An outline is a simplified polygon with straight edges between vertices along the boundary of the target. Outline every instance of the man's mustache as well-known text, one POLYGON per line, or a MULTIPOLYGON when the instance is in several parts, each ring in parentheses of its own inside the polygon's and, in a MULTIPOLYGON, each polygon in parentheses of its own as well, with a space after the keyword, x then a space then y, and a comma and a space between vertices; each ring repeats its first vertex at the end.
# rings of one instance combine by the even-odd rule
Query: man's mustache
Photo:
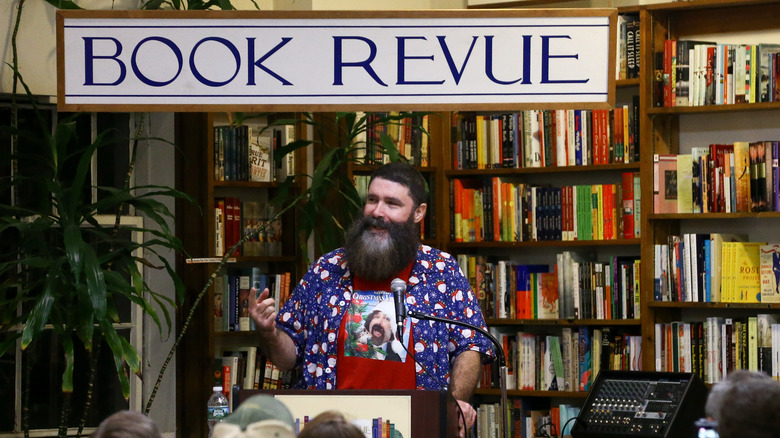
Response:
POLYGON ((369 217, 365 217, 365 228, 372 227, 382 229, 389 229, 391 225, 390 222, 379 218, 369 217))

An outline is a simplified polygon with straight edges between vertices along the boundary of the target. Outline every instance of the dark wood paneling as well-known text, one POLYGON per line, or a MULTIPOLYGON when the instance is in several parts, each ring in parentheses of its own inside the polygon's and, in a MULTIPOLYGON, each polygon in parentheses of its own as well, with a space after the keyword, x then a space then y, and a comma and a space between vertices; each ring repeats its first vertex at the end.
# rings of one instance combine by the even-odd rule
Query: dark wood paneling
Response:
MULTIPOLYGON (((203 238, 205 224, 207 151, 206 142, 208 138, 206 114, 201 113, 176 114, 175 125, 175 142, 178 147, 175 166, 176 178, 176 188, 185 192, 197 200, 198 206, 179 200, 176 206, 176 234, 182 240, 189 257, 204 257, 207 253, 207 240, 203 238)), ((207 346, 209 333, 206 301, 200 301, 197 305, 186 333, 178 347, 176 365, 177 437, 204 437, 208 435, 206 420, 206 402, 211 393, 213 368, 212 357, 207 346)), ((182 329, 190 311, 196 303, 196 299, 206 280, 204 265, 184 263, 186 255, 179 254, 176 269, 185 283, 186 291, 184 302, 177 310, 177 336, 182 329)))

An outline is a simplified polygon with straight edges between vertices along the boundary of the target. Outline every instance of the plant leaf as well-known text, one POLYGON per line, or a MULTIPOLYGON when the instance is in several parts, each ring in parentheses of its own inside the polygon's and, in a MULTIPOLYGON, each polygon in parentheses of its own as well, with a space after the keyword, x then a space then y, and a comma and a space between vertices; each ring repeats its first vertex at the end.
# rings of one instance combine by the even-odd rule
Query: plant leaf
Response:
POLYGON ((81 287, 81 275, 83 262, 82 249, 85 244, 82 237, 80 227, 72 224, 64 225, 64 234, 63 232, 65 250, 76 285, 77 288, 81 287))
POLYGON ((73 377, 75 361, 73 342, 72 338, 65 333, 62 337, 62 344, 64 352, 65 366, 62 376, 62 392, 68 394, 73 392, 73 377))
POLYGON ((128 365, 133 373, 138 374, 140 373, 140 360, 139 356, 137 352, 131 344, 124 338, 120 338, 121 343, 123 348, 123 354, 125 361, 128 365))
POLYGON ((84 243, 83 249, 84 259, 84 273, 86 280, 88 296, 93 308, 94 316, 97 321, 102 321, 106 314, 106 286, 102 268, 99 262, 94 249, 84 243))
POLYGON ((71 0, 45 0, 46 2, 59 9, 73 9, 78 10, 83 9, 76 4, 71 0))
POLYGON ((53 290, 56 275, 50 271, 47 275, 43 291, 41 295, 33 309, 27 317, 26 323, 22 335, 21 349, 25 350, 43 329, 51 314, 51 310, 55 300, 53 290))
POLYGON ((111 323, 103 319, 99 324, 102 333, 109 347, 112 351, 123 395, 125 399, 129 399, 129 382, 127 374, 124 367, 125 360, 124 349, 122 342, 119 336, 111 323))

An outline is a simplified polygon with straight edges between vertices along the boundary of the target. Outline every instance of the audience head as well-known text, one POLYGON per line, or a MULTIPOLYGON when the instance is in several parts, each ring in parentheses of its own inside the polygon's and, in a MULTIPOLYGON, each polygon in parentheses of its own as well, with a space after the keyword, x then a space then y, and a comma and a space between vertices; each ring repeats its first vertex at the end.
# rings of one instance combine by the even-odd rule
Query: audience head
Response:
POLYGON ((340 412, 334 411, 325 411, 318 415, 307 423, 297 438, 365 438, 365 436, 358 427, 348 422, 340 412))
POLYGON ((282 403, 270 395, 260 394, 251 397, 242 402, 235 411, 214 427, 213 438, 264 438, 268 437, 281 438, 295 438, 295 422, 288 408, 282 403))
POLYGON ((747 381, 756 380, 760 382, 766 383, 772 379, 763 373, 744 370, 738 370, 729 374, 728 378, 717 383, 711 389, 705 405, 705 414, 711 419, 715 421, 719 420, 721 408, 726 399, 725 395, 733 386, 747 381))
POLYGON ((93 438, 161 438, 162 436, 155 424, 151 419, 142 413, 124 410, 115 413, 103 420, 91 436, 93 438))
POLYGON ((705 409, 706 414, 718 423, 718 433, 720 438, 767 438, 776 437, 780 428, 780 394, 780 383, 760 372, 744 371, 737 371, 729 375, 728 379, 717 384, 713 387, 707 401, 705 409))

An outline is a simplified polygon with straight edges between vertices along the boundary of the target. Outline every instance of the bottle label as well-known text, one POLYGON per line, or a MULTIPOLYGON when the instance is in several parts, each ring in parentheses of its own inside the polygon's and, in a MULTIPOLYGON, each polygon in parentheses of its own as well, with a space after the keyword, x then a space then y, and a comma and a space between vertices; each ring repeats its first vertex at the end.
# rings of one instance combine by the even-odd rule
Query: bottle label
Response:
POLYGON ((229 414, 229 407, 225 406, 217 406, 213 407, 208 407, 208 420, 221 420, 229 414))

